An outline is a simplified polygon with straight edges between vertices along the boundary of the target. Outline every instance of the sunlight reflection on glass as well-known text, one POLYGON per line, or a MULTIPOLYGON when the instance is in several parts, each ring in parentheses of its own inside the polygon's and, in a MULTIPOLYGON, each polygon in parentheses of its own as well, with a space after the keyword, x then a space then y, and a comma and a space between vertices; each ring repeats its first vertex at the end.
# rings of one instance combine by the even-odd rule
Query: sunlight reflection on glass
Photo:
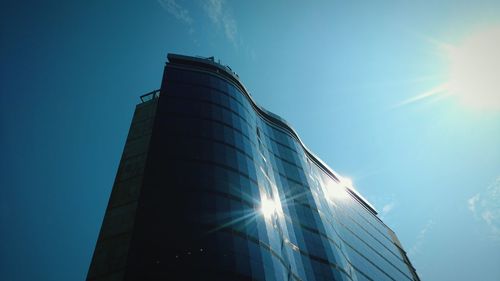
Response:
POLYGON ((325 196, 329 202, 333 203, 337 201, 342 201, 347 199, 348 195, 345 189, 341 184, 331 181, 324 187, 325 196))
POLYGON ((260 210, 266 219, 270 219, 274 214, 278 214, 282 213, 281 209, 281 205, 278 200, 274 200, 264 195, 261 200, 261 206, 260 210))
POLYGON ((354 188, 353 186, 353 182, 352 179, 345 177, 341 177, 341 184, 346 187, 350 188, 354 188))

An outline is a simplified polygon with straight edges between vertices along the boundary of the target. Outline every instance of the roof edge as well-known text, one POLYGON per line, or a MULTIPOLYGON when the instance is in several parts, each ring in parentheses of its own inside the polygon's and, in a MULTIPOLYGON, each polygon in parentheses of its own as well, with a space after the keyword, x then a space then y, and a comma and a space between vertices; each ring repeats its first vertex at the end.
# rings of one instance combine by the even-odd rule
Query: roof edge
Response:
MULTIPOLYGON (((202 58, 170 53, 167 55, 168 63, 173 63, 188 64, 193 66, 204 67, 208 66, 213 67, 216 72, 228 78, 237 84, 243 91, 251 103, 264 118, 274 124, 286 131, 299 142, 308 157, 328 174, 333 177, 336 181, 341 182, 342 176, 341 176, 331 168, 309 149, 300 138, 298 134, 292 126, 282 117, 267 110, 261 106, 254 100, 249 92, 240 80, 238 75, 228 66, 225 66, 215 61, 214 57, 202 58)), ((376 216, 378 213, 374 206, 351 186, 346 186, 355 199, 376 216)))

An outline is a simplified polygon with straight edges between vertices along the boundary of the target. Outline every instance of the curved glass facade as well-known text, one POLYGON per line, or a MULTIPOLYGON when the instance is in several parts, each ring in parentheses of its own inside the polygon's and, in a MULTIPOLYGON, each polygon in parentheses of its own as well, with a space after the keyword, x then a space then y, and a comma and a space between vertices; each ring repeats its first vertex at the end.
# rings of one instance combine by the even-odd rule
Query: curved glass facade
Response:
POLYGON ((244 87, 230 70, 210 60, 173 55, 169 55, 159 96, 145 103, 155 102, 155 114, 140 190, 138 194, 132 234, 127 249, 127 258, 122 271, 124 280, 361 280, 419 280, 393 232, 377 217, 374 209, 344 181, 310 152, 305 147, 291 127, 283 119, 257 106, 244 87))

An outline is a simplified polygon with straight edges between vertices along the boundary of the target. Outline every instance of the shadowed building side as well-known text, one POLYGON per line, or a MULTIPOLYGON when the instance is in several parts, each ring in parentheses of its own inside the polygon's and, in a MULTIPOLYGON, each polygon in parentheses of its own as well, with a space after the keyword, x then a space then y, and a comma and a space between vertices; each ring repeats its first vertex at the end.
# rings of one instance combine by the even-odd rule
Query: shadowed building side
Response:
POLYGON ((126 142, 110 197, 89 270, 87 280, 123 280, 125 271, 131 237, 133 232, 139 195, 142 185, 145 166, 157 104, 157 99, 153 99, 137 105, 126 142))

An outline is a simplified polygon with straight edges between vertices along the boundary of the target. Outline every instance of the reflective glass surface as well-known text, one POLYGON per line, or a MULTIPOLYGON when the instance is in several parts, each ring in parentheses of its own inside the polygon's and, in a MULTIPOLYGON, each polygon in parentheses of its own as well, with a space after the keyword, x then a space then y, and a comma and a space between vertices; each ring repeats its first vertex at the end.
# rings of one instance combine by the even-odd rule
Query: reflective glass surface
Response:
POLYGON ((128 280, 172 278, 204 280, 414 280, 409 266, 405 262, 404 253, 393 241, 388 229, 373 213, 348 191, 345 185, 308 155, 290 128, 277 118, 260 109, 237 83, 218 73, 201 68, 171 64, 166 68, 153 130, 128 263, 128 280))

